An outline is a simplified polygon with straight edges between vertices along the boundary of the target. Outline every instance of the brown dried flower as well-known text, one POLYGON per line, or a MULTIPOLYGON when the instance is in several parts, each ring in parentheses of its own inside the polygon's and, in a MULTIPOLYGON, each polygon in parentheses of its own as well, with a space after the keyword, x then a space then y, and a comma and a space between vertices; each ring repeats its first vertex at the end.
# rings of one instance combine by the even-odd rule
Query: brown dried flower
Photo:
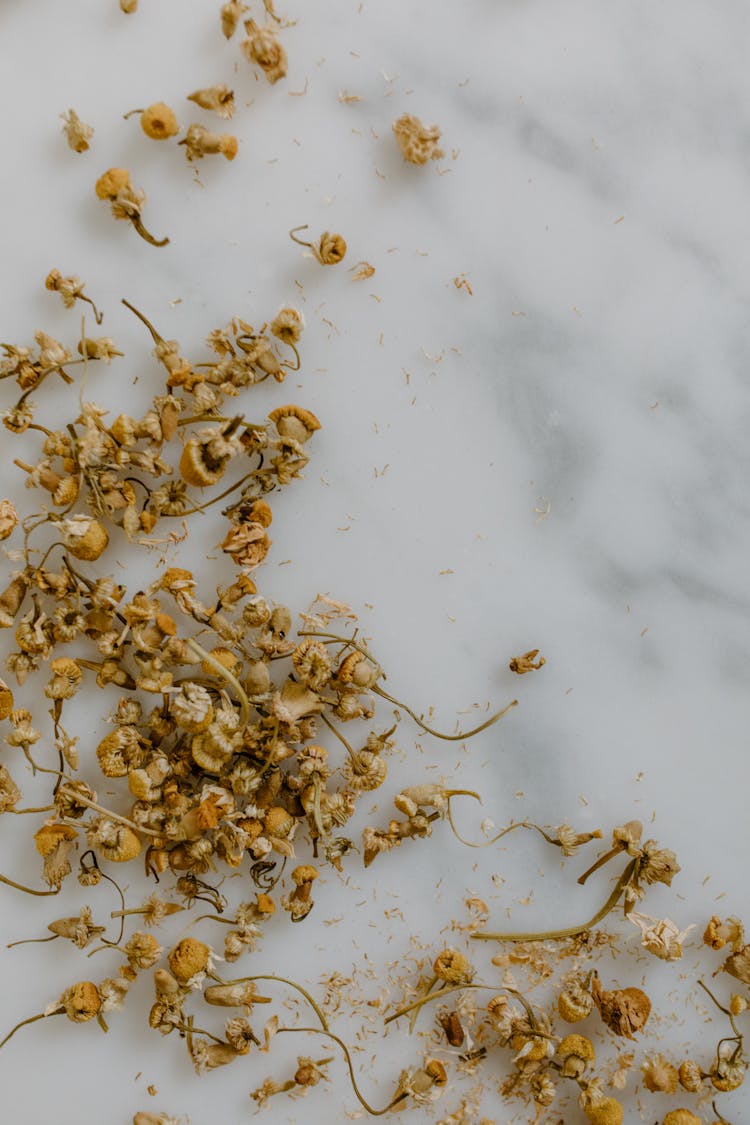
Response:
POLYGON ((141 111, 140 122, 143 132, 150 138, 158 140, 165 140, 179 133, 179 126, 173 110, 167 104, 160 102, 151 105, 141 111))
POLYGON ((221 117, 227 119, 231 118, 235 112, 234 92, 222 83, 208 88, 198 89, 186 97, 203 109, 214 112, 221 117))
POLYGON ((519 675, 525 674, 533 670, 539 670, 546 662, 545 658, 541 657, 537 660, 539 649, 532 649, 521 656, 512 658, 509 663, 510 670, 519 675))
POLYGON ((438 145, 441 134, 439 127, 435 125, 427 126, 416 116, 406 113, 393 123, 392 128, 402 155, 406 161, 418 165, 423 165, 432 160, 438 159, 444 155, 443 151, 438 145))
POLYGON ((93 127, 87 124, 80 119, 74 109, 70 108, 67 113, 61 115, 64 124, 63 129, 68 145, 74 152, 81 153, 87 151, 90 147, 89 142, 94 133, 93 127))
POLYGON ((200 124, 194 123, 189 126, 186 135, 178 144, 186 146, 186 156, 189 161, 199 160, 208 155, 220 154, 230 161, 234 159, 238 151, 238 140, 236 136, 226 133, 218 134, 212 132, 200 124))
POLYGON ((609 991, 601 989, 598 974, 593 975, 591 992, 595 1003, 605 1024, 616 1034, 632 1039, 635 1033, 641 1030, 647 1022, 651 1009, 650 999, 641 989, 634 987, 609 991))
POLYGON ((179 942, 171 952, 168 958, 169 967, 175 979, 182 985, 189 985, 198 975, 204 973, 211 965, 211 948, 194 938, 186 938, 179 942))
POLYGON ((647 1056, 641 1067, 645 1087, 650 1091, 670 1094, 674 1094, 678 1087, 679 1077, 677 1068, 661 1054, 653 1056, 647 1056))
POLYGON ((277 31, 273 24, 268 24, 261 28, 251 18, 245 21, 246 39, 241 42, 240 47, 247 60, 259 66, 270 83, 274 84, 287 74, 287 57, 286 52, 279 39, 277 31))

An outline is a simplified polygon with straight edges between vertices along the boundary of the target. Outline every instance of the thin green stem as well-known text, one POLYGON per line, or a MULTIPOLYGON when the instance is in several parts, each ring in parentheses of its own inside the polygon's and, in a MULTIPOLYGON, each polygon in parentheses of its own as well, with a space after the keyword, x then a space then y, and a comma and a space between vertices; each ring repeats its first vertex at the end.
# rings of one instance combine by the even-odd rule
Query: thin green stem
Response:
POLYGON ((622 844, 618 844, 603 854, 579 877, 577 881, 580 885, 584 885, 589 877, 621 852, 626 846, 622 844))
POLYGON ((616 905, 625 889, 628 885, 636 868, 637 860, 631 860, 619 878, 612 892, 600 910, 584 924, 564 929, 543 932, 499 933, 474 932, 469 935, 473 940, 488 941, 492 940, 501 941, 532 941, 559 940, 570 937, 574 937, 598 924, 616 905))

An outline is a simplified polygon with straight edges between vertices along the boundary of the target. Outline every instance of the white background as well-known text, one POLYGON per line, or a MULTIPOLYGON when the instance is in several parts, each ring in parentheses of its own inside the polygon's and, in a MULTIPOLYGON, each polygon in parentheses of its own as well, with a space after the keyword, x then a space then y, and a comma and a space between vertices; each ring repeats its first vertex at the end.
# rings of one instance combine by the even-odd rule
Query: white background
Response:
MULTIPOLYGON (((301 375, 246 393, 240 407, 252 418, 287 400, 312 408, 322 421, 306 477, 274 502, 273 551, 257 579, 263 594, 300 611, 321 591, 350 603, 388 673, 390 690, 449 730, 517 697, 521 706, 466 748, 420 737, 405 720, 373 823, 386 824, 390 796, 403 786, 442 775, 483 793, 481 814, 460 810, 463 830, 477 836, 480 816, 603 829, 637 816, 683 865, 671 891, 658 887, 646 909, 698 927, 679 966, 619 959, 607 969, 621 984, 648 980, 661 1042, 681 1056, 698 1000, 695 983, 701 931, 711 913, 746 909, 747 802, 748 548, 747 182, 749 122, 745 57, 750 15, 738 1, 710 11, 699 3, 487 2, 288 3, 289 77, 271 88, 220 35, 216 4, 147 0, 128 18, 113 0, 6 2, 0 14, 2 134, 2 339, 26 345, 40 326, 74 346, 81 320, 42 288, 50 267, 83 276, 126 360, 91 372, 86 394, 114 411, 143 408, 162 381, 143 330, 118 302, 126 296, 199 361, 205 335, 235 314, 260 325, 283 303, 298 304, 307 318, 301 375), (224 80, 236 90, 239 157, 189 165, 177 144, 150 142, 123 112, 162 99, 173 105, 182 124, 215 121, 183 99, 193 89, 224 80), (94 197, 94 180, 111 165, 126 166, 148 194, 144 222, 171 245, 153 250, 94 197), (442 126, 446 159, 422 169, 402 163, 390 126, 406 110, 442 126), (341 231, 350 246, 343 265, 323 270, 287 238, 289 228, 341 231), (88 154, 72 154, 60 133, 59 115, 71 106, 97 130, 88 154), (507 669, 509 658, 538 646, 548 664, 520 680, 507 669), (365 258, 377 271, 358 283, 348 268, 365 258), (474 295, 453 284, 465 274, 474 295)), ((335 969, 347 974, 372 957, 374 997, 391 961, 407 967, 412 935, 434 953, 471 892, 487 900, 496 925, 558 926, 583 920, 607 896, 607 876, 585 891, 573 887, 586 858, 565 865, 530 836, 484 854, 465 851, 441 825, 430 842, 409 844, 364 872, 354 855, 343 879, 320 880, 315 911, 302 927, 276 926, 251 970, 292 972, 312 986, 335 969)), ((4 1106, 16 1124, 129 1122, 135 1109, 156 1108, 203 1122, 244 1123, 255 1109, 246 1094, 268 1074, 284 1079, 296 1053, 328 1054, 302 1041, 198 1080, 175 1039, 163 1040, 145 1027, 151 984, 141 981, 108 1033, 55 1020, 26 1029, 0 1054, 4 1106)), ((0 957, 4 1023, 39 1011, 75 978, 116 969, 60 943, 16 948, 0 957)), ((57 900, 36 900, 2 889, 2 941, 43 935, 47 922, 90 902, 99 920, 110 911, 109 891, 71 888, 57 900)), ((421 1045, 394 1026, 358 1056, 364 1090, 382 1105, 402 1064, 419 1062, 421 1045)), ((357 1106, 338 1061, 330 1085, 299 1104, 277 1098, 265 1115, 272 1120, 338 1121, 357 1106)), ((30 818, 3 818, 3 872, 37 879, 30 818)), ((83 772, 106 795, 91 759, 115 696, 95 694, 81 716, 83 772)), ((2 493, 33 503, 10 459, 35 447, 8 439, 2 493)), ((73 389, 39 398, 39 419, 52 424, 76 409, 73 389)), ((207 515, 195 546, 169 556, 183 565, 221 539, 221 519, 207 515)), ((41 803, 45 790, 6 749, 3 758, 31 803, 41 803)), ((516 1111, 502 1104, 488 1067, 485 1113, 503 1123, 516 1111)), ((670 1103, 640 1102, 631 1092, 626 1119, 653 1121, 670 1103)), ((698 1054, 706 1062, 724 1026, 699 1023, 698 1054)), ((741 1090, 723 1103, 736 1122, 749 1102, 741 1090)), ((129 873, 133 902, 147 893, 137 873, 129 873)), ((119 538, 109 554, 130 559, 119 538)), ((207 592, 218 577, 203 563, 207 592)), ((459 1103, 452 1092, 436 1117, 459 1103)))

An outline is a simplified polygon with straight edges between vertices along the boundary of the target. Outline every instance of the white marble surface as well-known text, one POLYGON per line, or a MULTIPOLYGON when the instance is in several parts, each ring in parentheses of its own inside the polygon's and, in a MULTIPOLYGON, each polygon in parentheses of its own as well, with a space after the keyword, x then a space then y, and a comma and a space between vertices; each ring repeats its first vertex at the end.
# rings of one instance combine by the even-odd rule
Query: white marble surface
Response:
MULTIPOLYGON (((129 360, 92 374, 86 394, 116 410, 159 382, 143 331, 118 304, 126 296, 196 356, 208 331, 235 314, 258 323, 292 301, 308 319, 298 381, 246 393, 248 414, 294 398, 323 420, 307 476, 275 505, 274 549, 258 580, 263 593, 301 610, 322 590, 354 606, 396 693, 450 729, 467 707, 521 700, 503 723, 464 747, 422 738, 404 721, 379 815, 383 822, 390 794, 430 773, 482 791, 485 815, 604 829, 636 816, 681 859, 682 873, 648 899, 650 912, 701 926, 712 912, 747 913, 748 504, 748 192, 750 129, 746 56, 750 14, 741 2, 548 0, 286 3, 289 77, 272 88, 219 35, 215 3, 142 0, 137 15, 124 17, 113 0, 5 2, 0 13, 0 102, 3 106, 1 339, 26 343, 39 326, 74 343, 81 323, 41 286, 51 266, 82 275, 129 360), (239 158, 190 167, 174 145, 154 145, 121 113, 160 98, 176 106, 181 124, 209 119, 182 100, 191 89, 223 80, 237 90, 239 158), (93 182, 110 165, 127 165, 149 196, 145 219, 171 246, 152 250, 93 197, 93 182), (422 169, 403 164, 391 135, 391 121, 407 110, 441 126, 447 158, 422 169), (342 266, 323 270, 288 239, 289 227, 342 231, 350 248, 342 266), (58 115, 71 105, 97 129, 90 153, 73 155, 60 136, 58 115), (510 656, 540 647, 547 666, 519 680, 507 668, 510 656), (377 268, 372 279, 355 283, 348 268, 364 258, 377 268)), ((363 870, 354 856, 347 887, 329 875, 307 924, 265 942, 254 971, 290 966, 312 985, 335 968, 347 973, 368 954, 375 968, 411 956, 411 934, 434 950, 470 892, 486 898, 497 925, 574 924, 602 899, 607 882, 572 893, 581 860, 565 867, 529 838, 480 854, 462 850, 445 826, 427 846, 415 843, 363 870), (383 918, 396 905, 406 920, 383 918)), ((0 1054, 4 1106, 16 1125, 125 1123, 136 1109, 161 1108, 199 1125, 245 1122, 254 1113, 247 1090, 298 1053, 327 1054, 301 1042, 198 1081, 178 1046, 143 1027, 150 985, 143 981, 104 1038, 95 1025, 29 1027, 0 1054)), ((39 1010, 81 971, 81 953, 58 945, 21 947, 0 957, 4 1024, 39 1010)), ((689 1039, 698 938, 680 966, 638 963, 629 973, 647 977, 667 1039, 678 1052, 689 1039)), ((358 1061, 367 1093, 383 1103, 401 1062, 419 1058, 420 1045, 392 1029, 367 1041, 358 1061)), ((275 1099, 267 1120, 337 1122, 357 1107, 337 1061, 332 1085, 297 1103, 275 1099)), ((1 940, 43 933, 51 907, 2 889, 1 940)), ((2 818, 3 871, 35 877, 28 825, 2 818)), ((534 1116, 503 1105, 488 1073, 484 1112, 499 1123, 534 1116)), ((665 1106, 630 1095, 626 1120, 654 1122, 665 1106)), ((3 463, 3 492, 29 502, 9 461, 3 463)), ((721 1103, 736 1125, 750 1104, 741 1090, 721 1103)), ((436 1111, 411 1109, 413 1120, 435 1120, 459 1103, 458 1089, 436 1111)), ((82 901, 75 888, 54 902, 59 914, 82 901)), ((205 542, 217 541, 221 520, 208 517, 205 542)), ((94 910, 108 911, 110 895, 100 890, 94 910)), ((104 726, 91 720, 89 753, 104 726)), ((461 809, 463 829, 476 832, 477 822, 461 809)), ((43 794, 44 786, 27 778, 24 792, 43 794)))

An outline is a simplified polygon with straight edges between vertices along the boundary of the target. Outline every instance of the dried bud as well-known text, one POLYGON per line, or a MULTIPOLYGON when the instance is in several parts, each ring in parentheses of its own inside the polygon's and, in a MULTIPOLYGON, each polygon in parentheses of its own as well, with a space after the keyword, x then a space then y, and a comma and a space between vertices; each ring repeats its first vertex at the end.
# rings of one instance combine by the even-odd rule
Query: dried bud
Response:
POLYGON ((119 3, 121 11, 126 14, 132 14, 137 10, 138 0, 119 0, 119 3))
POLYGON ((662 1122, 662 1125, 702 1125, 702 1119, 698 1117, 689 1110, 685 1109, 676 1109, 667 1113, 662 1122))
POLYGON ((418 165, 424 165, 430 160, 438 159, 444 155, 443 150, 439 148, 438 144, 441 134, 439 127, 435 125, 427 126, 417 117, 407 113, 394 122, 392 128, 402 155, 406 161, 418 165))
POLYGON ((67 114, 60 115, 64 122, 63 131, 69 146, 74 152, 81 153, 86 151, 90 148, 89 141, 94 133, 94 129, 79 118, 75 110, 71 108, 67 114))
POLYGON ((139 836, 130 828, 104 816, 98 818, 87 826, 87 838, 90 846, 98 851, 106 859, 112 862, 127 862, 138 856, 141 850, 141 842, 139 836))
POLYGON ((179 126, 173 110, 163 102, 159 102, 152 105, 143 110, 140 116, 140 122, 144 133, 152 139, 161 140, 168 139, 179 132, 179 126))
POLYGON ((273 25, 267 25, 261 29, 253 20, 247 20, 244 25, 248 37, 240 45, 242 52, 247 60, 259 66, 270 83, 274 84, 287 74, 287 58, 286 53, 279 39, 276 29, 273 25))
POLYGON ((229 39, 233 36, 235 32, 243 13, 247 10, 247 6, 239 0, 230 0, 221 7, 221 25, 224 36, 229 39))
POLYGON ((234 159, 238 151, 238 141, 235 136, 227 133, 219 134, 214 133, 199 124, 191 124, 185 136, 178 144, 186 146, 186 156, 189 161, 199 160, 208 155, 220 154, 230 161, 234 159))
POLYGON ((188 95, 187 99, 193 102, 205 110, 215 112, 221 117, 227 119, 232 117, 235 109, 234 94, 226 85, 221 84, 212 87, 199 89, 188 95))

